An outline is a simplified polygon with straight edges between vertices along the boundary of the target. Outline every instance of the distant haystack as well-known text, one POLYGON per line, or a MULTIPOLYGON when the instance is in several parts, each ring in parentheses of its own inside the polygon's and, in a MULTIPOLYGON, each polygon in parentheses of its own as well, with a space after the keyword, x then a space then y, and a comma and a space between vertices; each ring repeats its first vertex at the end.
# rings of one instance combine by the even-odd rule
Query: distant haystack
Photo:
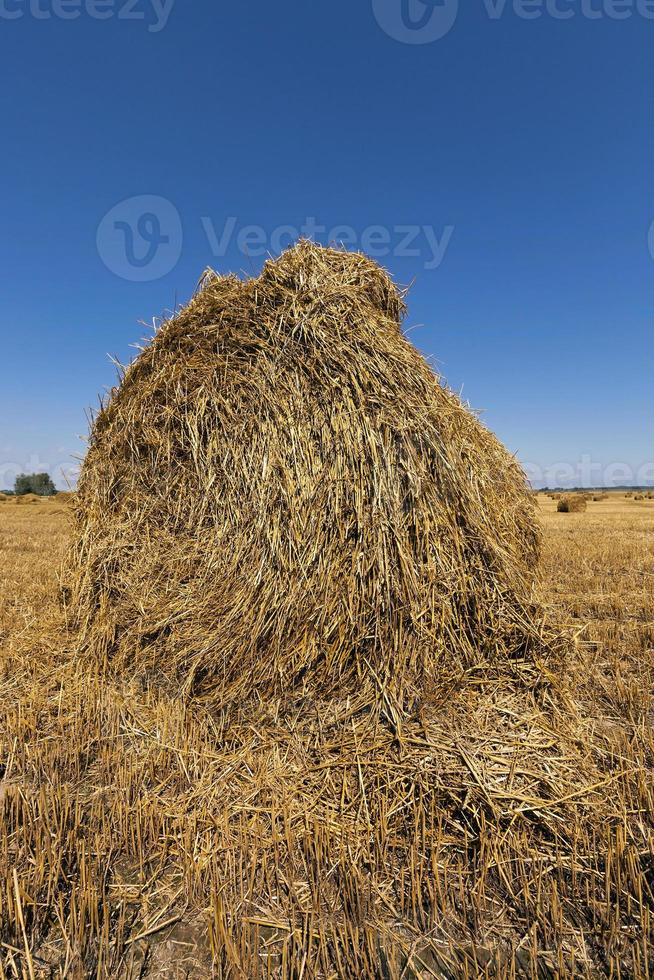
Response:
POLYGON ((42 501, 47 498, 42 497, 36 494, 30 492, 25 494, 20 495, 16 495, 12 498, 16 504, 22 505, 38 503, 42 501))
POLYGON ((529 602, 541 542, 532 497, 518 462, 442 382, 400 331, 403 298, 387 274, 366 257, 304 242, 266 264, 260 277, 246 281, 207 273, 194 300, 165 325, 132 364, 95 421, 75 503, 77 542, 69 564, 69 606, 82 628, 84 648, 114 668, 175 678, 190 692, 226 702, 237 697, 282 690, 373 692, 377 699, 400 698, 479 663, 521 655, 534 635, 529 602))
POLYGON ((587 502, 586 495, 580 494, 571 494, 562 497, 558 504, 557 509, 558 513, 580 513, 587 511, 587 502))

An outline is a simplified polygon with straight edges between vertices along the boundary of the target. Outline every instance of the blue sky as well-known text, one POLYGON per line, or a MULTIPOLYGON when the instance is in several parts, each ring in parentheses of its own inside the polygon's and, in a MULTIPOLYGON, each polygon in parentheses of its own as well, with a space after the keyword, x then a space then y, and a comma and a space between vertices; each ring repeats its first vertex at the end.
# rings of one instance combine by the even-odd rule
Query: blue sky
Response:
POLYGON ((651 0, 465 0, 367 0, 222 2, 206 0, 0 0, 0 47, 3 150, 0 160, 2 299, 0 306, 0 485, 12 485, 15 468, 59 470, 84 448, 85 412, 115 375, 106 354, 127 360, 149 321, 189 297, 204 267, 249 272, 259 269, 265 247, 275 251, 303 227, 374 250, 400 283, 412 283, 407 324, 411 338, 540 480, 551 483, 654 482, 652 423, 654 257, 654 4, 651 0))

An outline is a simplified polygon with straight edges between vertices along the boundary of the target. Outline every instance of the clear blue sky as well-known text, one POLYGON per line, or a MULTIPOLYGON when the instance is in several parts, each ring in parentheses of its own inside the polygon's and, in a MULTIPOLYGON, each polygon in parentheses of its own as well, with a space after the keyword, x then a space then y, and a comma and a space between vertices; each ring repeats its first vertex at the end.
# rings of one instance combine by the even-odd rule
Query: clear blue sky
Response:
MULTIPOLYGON (((190 296, 204 266, 248 272, 261 267, 260 249, 285 243, 284 226, 299 228, 315 217, 320 240, 348 225, 357 243, 372 245, 400 283, 413 282, 407 326, 413 339, 521 459, 550 475, 553 464, 594 465, 593 484, 610 464, 626 463, 635 473, 653 460, 652 417, 654 262, 647 243, 654 203, 654 4, 641 0, 562 0, 539 7, 492 0, 465 0, 457 14, 455 0, 351 0, 224 3, 208 0, 99 0, 0 0, 0 47, 3 150, 0 157, 1 267, 0 485, 13 483, 13 467, 59 469, 82 445, 86 410, 115 376, 107 353, 126 361, 146 322, 190 296)), ((643 475, 654 484, 654 465, 643 475)))

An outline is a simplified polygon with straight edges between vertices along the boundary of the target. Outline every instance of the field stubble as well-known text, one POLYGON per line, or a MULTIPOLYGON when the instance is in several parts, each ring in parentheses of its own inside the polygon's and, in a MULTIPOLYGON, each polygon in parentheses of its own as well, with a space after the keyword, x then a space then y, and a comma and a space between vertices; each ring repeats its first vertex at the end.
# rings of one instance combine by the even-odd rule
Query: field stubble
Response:
POLYGON ((472 672, 437 702, 423 706, 421 727, 404 732, 413 745, 409 768, 401 741, 352 714, 350 702, 261 704, 257 722, 246 725, 128 677, 100 684, 94 671, 78 660, 57 601, 56 573, 68 536, 66 507, 54 501, 22 508, 0 503, 0 977, 278 976, 473 977, 653 976, 652 921, 654 910, 652 692, 654 688, 654 503, 612 495, 581 514, 556 514, 556 502, 539 497, 545 531, 544 575, 540 591, 550 619, 569 634, 569 653, 555 677, 542 666, 542 685, 520 685, 520 673, 534 666, 514 664, 511 675, 472 672))

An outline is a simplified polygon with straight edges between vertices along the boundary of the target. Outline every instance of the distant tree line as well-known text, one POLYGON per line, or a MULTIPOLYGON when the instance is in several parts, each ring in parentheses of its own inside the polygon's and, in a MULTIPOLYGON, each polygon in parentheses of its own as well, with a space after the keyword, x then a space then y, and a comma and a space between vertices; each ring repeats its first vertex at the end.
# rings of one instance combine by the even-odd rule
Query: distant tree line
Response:
POLYGON ((21 474, 16 477, 14 491, 17 496, 21 496, 26 494, 31 493, 41 496, 51 496, 57 493, 56 487, 48 473, 39 473, 37 474, 21 474))

